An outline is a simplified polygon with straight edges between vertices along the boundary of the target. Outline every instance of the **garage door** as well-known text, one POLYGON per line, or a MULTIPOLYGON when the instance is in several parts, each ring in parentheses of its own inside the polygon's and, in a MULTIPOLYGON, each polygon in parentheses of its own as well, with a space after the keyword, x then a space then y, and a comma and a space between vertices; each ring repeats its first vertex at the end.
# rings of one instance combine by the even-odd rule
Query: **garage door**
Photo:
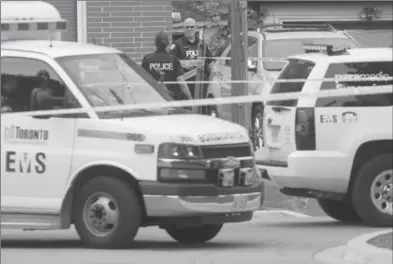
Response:
POLYGON ((60 13, 63 19, 67 20, 68 24, 68 29, 67 31, 63 33, 63 40, 68 41, 77 41, 77 1, 65 0, 47 0, 45 1, 55 6, 60 13))

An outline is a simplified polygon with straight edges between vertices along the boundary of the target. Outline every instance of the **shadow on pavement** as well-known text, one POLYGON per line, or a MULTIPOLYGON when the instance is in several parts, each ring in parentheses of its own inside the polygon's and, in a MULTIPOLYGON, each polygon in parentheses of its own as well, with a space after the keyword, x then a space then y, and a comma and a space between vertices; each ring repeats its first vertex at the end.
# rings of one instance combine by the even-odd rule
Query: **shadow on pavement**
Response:
MULTIPOLYGON (((345 223, 337 221, 332 220, 318 221, 315 220, 307 221, 307 218, 304 218, 303 221, 299 222, 282 222, 272 223, 260 224, 262 225, 266 227, 266 226, 270 226, 285 228, 331 228, 333 227, 338 228, 359 227, 368 227, 361 222, 345 223)), ((369 227, 371 229, 377 229, 379 228, 369 227)))
MULTIPOLYGON (((274 245, 267 243, 258 243, 228 242, 224 243, 220 242, 214 242, 196 245, 187 245, 178 243, 175 241, 146 241, 144 240, 140 241, 136 240, 130 248, 126 248, 125 250, 135 249, 136 250, 161 250, 165 251, 172 250, 170 251, 179 250, 199 250, 201 249, 206 250, 229 249, 254 248, 273 247, 274 245)), ((33 239, 29 240, 23 239, 14 239, 10 240, 1 240, 1 247, 5 249, 7 248, 12 249, 57 249, 61 248, 66 249, 89 249, 79 240, 45 240, 33 239)))

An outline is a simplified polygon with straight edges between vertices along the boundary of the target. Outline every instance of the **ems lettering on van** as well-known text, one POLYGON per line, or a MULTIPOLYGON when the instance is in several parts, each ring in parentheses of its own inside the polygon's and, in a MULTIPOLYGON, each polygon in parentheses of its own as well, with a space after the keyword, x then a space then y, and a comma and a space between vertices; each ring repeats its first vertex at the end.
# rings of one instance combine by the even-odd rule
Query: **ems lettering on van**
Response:
POLYGON ((5 155, 5 168, 6 172, 11 173, 44 174, 46 170, 46 163, 45 165, 46 158, 46 154, 41 152, 33 154, 25 152, 7 151, 5 155))
POLYGON ((24 128, 17 126, 12 125, 8 127, 6 126, 4 130, 4 139, 7 140, 22 140, 41 141, 47 141, 49 138, 49 131, 44 129, 34 129, 24 128))
POLYGON ((323 114, 321 115, 320 116, 320 123, 323 124, 333 124, 338 123, 339 120, 338 115, 334 114, 323 114))
POLYGON ((218 141, 223 141, 238 140, 245 139, 246 137, 246 136, 240 133, 216 133, 214 134, 203 134, 199 136, 199 138, 200 142, 204 143, 218 141))
POLYGON ((388 81, 391 76, 381 71, 379 73, 375 74, 370 74, 366 73, 360 74, 336 74, 335 73, 334 78, 336 85, 336 89, 347 89, 351 88, 368 87, 372 87, 377 85, 374 83, 371 85, 363 85, 359 86, 355 85, 345 85, 340 82, 345 82, 357 80, 369 82, 378 80, 381 81, 388 81), (366 79, 367 80, 362 80, 362 79, 366 79))
POLYGON ((149 67, 151 71, 152 69, 156 70, 169 71, 173 71, 173 63, 150 63, 149 67))

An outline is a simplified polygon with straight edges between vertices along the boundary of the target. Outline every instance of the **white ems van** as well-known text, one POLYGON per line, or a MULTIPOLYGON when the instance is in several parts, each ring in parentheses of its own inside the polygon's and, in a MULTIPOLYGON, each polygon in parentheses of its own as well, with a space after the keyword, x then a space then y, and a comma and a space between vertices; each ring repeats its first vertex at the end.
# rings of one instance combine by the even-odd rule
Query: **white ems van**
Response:
POLYGON ((281 186, 283 193, 292 196, 316 198, 324 211, 331 217, 344 222, 362 222, 375 226, 392 226, 393 220, 392 206, 393 202, 393 188, 392 149, 393 137, 392 112, 393 98, 392 89, 393 79, 392 48, 369 48, 334 51, 331 46, 319 45, 306 45, 307 54, 288 57, 289 63, 284 67, 271 91, 271 95, 284 97, 267 101, 263 121, 263 132, 264 146, 256 152, 257 165, 263 172, 264 178, 269 178, 281 186), (373 94, 360 94, 362 87, 380 89, 373 94), (284 98, 287 93, 298 93, 298 98, 284 98), (337 91, 343 94, 335 96, 331 93, 337 91), (317 94, 326 93, 325 97, 317 94), (344 90, 353 88, 351 92, 344 90))
POLYGON ((66 23, 62 20, 58 11, 48 3, 35 1, 24 3, 1 1, 1 8, 1 110, 1 227, 34 230, 67 229, 74 225, 82 240, 90 247, 103 248, 117 248, 127 246, 132 242, 140 227, 157 226, 166 230, 173 239, 183 243, 202 243, 210 240, 218 234, 224 223, 249 221, 260 206, 263 185, 255 165, 253 149, 247 131, 239 125, 204 115, 191 114, 185 110, 173 108, 150 110, 142 109, 136 110, 99 112, 93 107, 106 106, 133 105, 143 103, 165 103, 168 99, 157 82, 139 66, 120 51, 109 47, 60 41, 62 30, 66 29, 66 23), (80 113, 59 113, 64 109, 79 109, 80 113), (53 110, 40 116, 36 111, 53 110))

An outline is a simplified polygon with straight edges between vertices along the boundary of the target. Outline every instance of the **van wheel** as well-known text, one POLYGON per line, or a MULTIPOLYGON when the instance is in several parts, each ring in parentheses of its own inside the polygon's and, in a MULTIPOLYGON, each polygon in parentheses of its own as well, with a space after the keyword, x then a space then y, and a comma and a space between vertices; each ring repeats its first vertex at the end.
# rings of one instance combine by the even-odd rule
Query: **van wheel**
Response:
POLYGON ((393 202, 392 194, 393 190, 392 181, 393 175, 392 162, 393 154, 385 154, 369 159, 358 171, 353 185, 352 194, 352 199, 356 210, 362 220, 368 225, 378 227, 391 227, 393 222, 392 204, 393 202))
POLYGON ((350 201, 344 200, 336 200, 318 199, 318 202, 321 208, 327 215, 336 220, 343 222, 360 222, 361 220, 357 214, 353 206, 350 201))
POLYGON ((175 240, 181 243, 188 244, 193 244, 204 243, 216 237, 223 227, 223 223, 218 225, 204 225, 199 227, 187 228, 179 228, 175 225, 165 228, 166 232, 175 240))
POLYGON ((122 248, 130 246, 139 229, 142 219, 142 210, 141 205, 135 190, 122 180, 111 177, 96 177, 89 181, 83 186, 79 190, 76 196, 73 211, 73 218, 76 229, 82 241, 88 246, 94 248, 122 248))

